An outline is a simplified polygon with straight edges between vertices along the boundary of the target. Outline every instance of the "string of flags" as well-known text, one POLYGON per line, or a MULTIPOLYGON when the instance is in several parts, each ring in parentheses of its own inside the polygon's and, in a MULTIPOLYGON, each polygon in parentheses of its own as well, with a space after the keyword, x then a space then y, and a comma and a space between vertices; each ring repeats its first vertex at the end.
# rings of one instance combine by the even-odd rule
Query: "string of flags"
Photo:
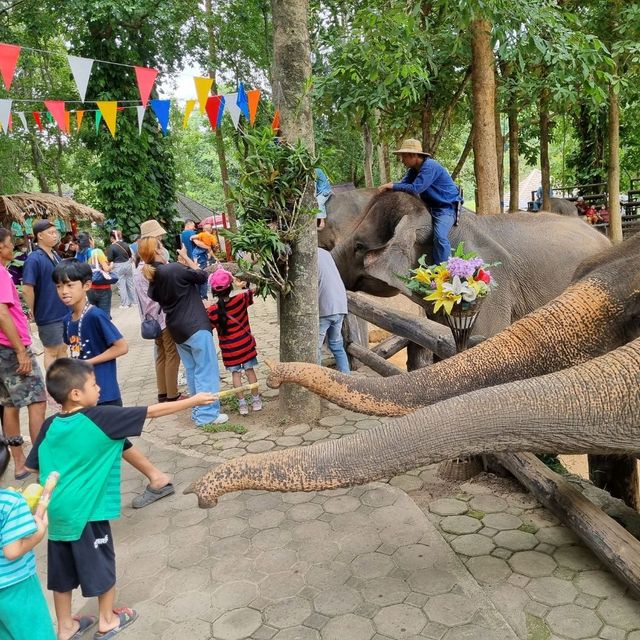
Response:
MULTIPOLYGON (((76 131, 80 130, 85 113, 95 112, 94 125, 97 131, 103 119, 112 137, 116 135, 117 113, 125 109, 136 108, 138 128, 141 134, 146 109, 150 107, 157 119, 165 136, 168 132, 171 99, 149 99, 159 72, 156 69, 67 55, 70 70, 82 103, 91 102, 97 104, 97 110, 85 109, 67 109, 67 105, 79 102, 75 100, 43 100, 46 112, 32 110, 31 114, 40 132, 44 130, 42 118, 45 113, 50 122, 55 122, 61 131, 67 135, 71 135, 71 113, 76 115, 76 131), (119 104, 127 101, 86 100, 86 94, 93 66, 95 62, 133 67, 141 104, 126 106, 119 104)), ((246 90, 242 82, 238 84, 238 92, 216 95, 209 95, 213 85, 213 77, 193 77, 197 99, 187 100, 181 127, 185 128, 197 102, 200 114, 207 115, 211 127, 214 131, 221 125, 223 114, 227 113, 237 130, 242 115, 253 127, 261 94, 259 89, 246 90)), ((21 50, 29 47, 0 43, 0 74, 7 92, 11 88, 21 50)), ((16 100, 5 98, 0 100, 0 129, 6 133, 13 129, 12 110, 15 102, 40 102, 36 100, 16 100)), ((15 111, 25 132, 29 130, 25 111, 15 111)), ((275 130, 279 128, 279 114, 277 111, 271 126, 275 130)))

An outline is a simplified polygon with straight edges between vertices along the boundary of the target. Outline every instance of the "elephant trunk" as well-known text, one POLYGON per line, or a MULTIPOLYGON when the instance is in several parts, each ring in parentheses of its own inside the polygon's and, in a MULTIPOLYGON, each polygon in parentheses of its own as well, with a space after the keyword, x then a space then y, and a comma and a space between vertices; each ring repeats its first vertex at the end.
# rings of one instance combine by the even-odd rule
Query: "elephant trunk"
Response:
POLYGON ((347 409, 377 415, 398 416, 468 391, 553 372, 598 356, 622 344, 625 340, 622 324, 624 316, 622 302, 614 298, 598 278, 587 278, 573 285, 557 298, 518 321, 500 333, 471 349, 430 367, 388 378, 370 378, 349 376, 316 366, 297 363, 282 363, 274 366, 267 380, 267 385, 276 387, 283 383, 295 382, 347 409))
POLYGON ((243 457, 220 465, 192 484, 184 493, 196 493, 201 507, 215 506, 219 495, 242 489, 260 489, 274 491, 314 491, 352 485, 389 477, 411 468, 461 456, 495 452, 606 453, 640 452, 640 395, 637 390, 640 377, 640 338, 631 343, 591 361, 556 373, 480 390, 446 400, 408 415, 391 424, 359 434, 304 447, 243 457))

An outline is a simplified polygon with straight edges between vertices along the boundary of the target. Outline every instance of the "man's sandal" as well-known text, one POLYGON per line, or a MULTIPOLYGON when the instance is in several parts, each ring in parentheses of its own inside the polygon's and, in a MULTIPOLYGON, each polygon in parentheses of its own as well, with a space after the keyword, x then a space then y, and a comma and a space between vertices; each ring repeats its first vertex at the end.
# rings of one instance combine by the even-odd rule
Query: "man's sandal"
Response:
POLYGON ((172 483, 170 483, 159 489, 155 489, 148 485, 147 486, 142 494, 134 498, 132 502, 132 507, 137 509, 145 507, 160 499, 175 493, 175 489, 172 483))
POLYGON ((67 640, 80 640, 84 633, 98 622, 97 618, 93 616, 74 616, 73 619, 79 623, 79 629, 67 640))
POLYGON ((113 629, 105 632, 97 631, 94 635, 94 640, 109 640, 114 637, 134 622, 138 617, 138 613, 134 609, 128 608, 119 608, 112 611, 119 616, 119 625, 113 629))

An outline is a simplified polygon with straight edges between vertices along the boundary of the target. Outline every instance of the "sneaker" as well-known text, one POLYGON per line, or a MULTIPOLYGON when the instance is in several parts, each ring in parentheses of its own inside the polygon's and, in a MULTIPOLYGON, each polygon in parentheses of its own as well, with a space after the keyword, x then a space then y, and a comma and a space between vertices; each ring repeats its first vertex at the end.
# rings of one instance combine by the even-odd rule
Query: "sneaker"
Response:
POLYGON ((260 396, 253 396, 252 399, 252 407, 253 411, 258 411, 262 410, 263 406, 260 396))
POLYGON ((227 423, 229 419, 227 414, 221 413, 220 413, 216 419, 211 422, 211 424, 222 424, 227 423))
POLYGON ((246 400, 242 399, 244 400, 239 400, 239 411, 240 415, 248 415, 249 411, 248 406, 246 400))

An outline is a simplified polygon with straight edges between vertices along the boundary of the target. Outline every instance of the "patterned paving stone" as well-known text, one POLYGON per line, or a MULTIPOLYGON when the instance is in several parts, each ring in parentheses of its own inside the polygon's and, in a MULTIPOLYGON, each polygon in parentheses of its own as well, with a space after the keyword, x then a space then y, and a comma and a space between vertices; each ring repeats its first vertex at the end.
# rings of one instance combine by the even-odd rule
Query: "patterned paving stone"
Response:
POLYGON ((399 548, 393 555, 394 560, 400 569, 404 569, 410 571, 422 568, 431 567, 435 560, 430 552, 428 547, 419 544, 409 545, 399 548))
POLYGON ((604 621, 609 624, 623 629, 629 631, 640 629, 640 602, 627 596, 623 596, 618 598, 612 599, 608 598, 602 602, 597 611, 604 621))
POLYGON ((421 489, 425 483, 418 477, 413 476, 406 474, 401 474, 403 475, 396 476, 390 480, 390 484, 401 489, 406 492, 415 491, 421 489))
POLYGON ((442 519, 439 524, 440 528, 445 531, 456 535, 469 534, 477 532, 482 527, 482 523, 478 519, 462 515, 464 516, 447 516, 442 519))
POLYGON ((320 640, 321 636, 317 630, 302 626, 297 626, 279 631, 273 638, 273 640, 320 640))
POLYGON ((518 529, 522 524, 522 520, 516 516, 506 513, 489 513, 483 517, 482 521, 483 525, 500 531, 505 530, 511 530, 518 529))
POLYGON ((541 542, 556 546, 575 545, 578 541, 577 536, 570 530, 563 526, 543 527, 536 532, 536 536, 541 542))
POLYGON ((300 625, 312 612, 312 608, 310 602, 306 599, 299 597, 291 597, 268 606, 264 611, 264 616, 265 622, 269 625, 280 629, 300 625))
POLYGON ((526 590, 533 599, 544 604, 551 606, 555 606, 572 603, 577 595, 577 591, 572 583, 555 577, 533 578, 526 587, 526 590))
POLYGON ((287 518, 299 522, 314 520, 323 513, 323 508, 319 505, 312 503, 305 503, 301 504, 295 505, 287 511, 287 518))
POLYGON ((602 622, 593 611, 570 604, 552 609, 547 616, 547 623, 552 631, 557 634, 573 640, 581 640, 596 636, 602 626, 602 622))
POLYGON ((355 423, 355 427, 360 430, 367 430, 377 428, 383 424, 380 420, 372 419, 367 418, 360 420, 355 423))
POLYGON ((616 598, 622 596, 625 590, 624 586, 613 576, 605 571, 596 570, 582 572, 577 575, 574 582, 577 588, 584 593, 599 597, 608 598, 616 598))
MULTIPOLYGON (((224 614, 213 623, 212 630, 215 638, 222 640, 241 640, 245 638, 249 638, 262 624, 262 618, 261 614, 253 609, 245 608, 239 608, 224 614)), ((185 635, 183 638, 190 637, 185 635)))
POLYGON ((427 623, 427 619, 420 609, 406 604, 398 604, 382 608, 375 616, 373 620, 375 626, 379 633, 383 634, 390 638, 401 640, 411 638, 421 632, 427 623))
POLYGON ((497 584, 505 581, 511 573, 511 569, 505 560, 489 556, 471 557, 466 564, 467 568, 477 581, 484 584, 497 584))
POLYGON ((421 538, 423 533, 418 526, 406 524, 400 524, 396 525, 392 525, 380 531, 379 537, 381 541, 389 545, 398 547, 417 543, 421 538))
POLYGON ((362 604, 363 600, 358 591, 345 585, 341 585, 321 592, 314 598, 313 603, 315 610, 319 613, 329 617, 333 617, 353 612, 362 604))
POLYGON ((469 507, 467 503, 463 501, 449 498, 444 498, 435 501, 429 505, 429 510, 436 515, 445 516, 463 515, 468 511, 469 507))
POLYGON ((473 509, 485 513, 495 513, 504 511, 508 506, 506 501, 499 497, 491 495, 479 495, 481 496, 476 496, 469 502, 469 506, 473 509))
POLYGON ((356 557, 351 563, 351 570, 354 576, 367 580, 385 576, 391 573, 395 566, 394 562, 386 555, 375 553, 367 553, 356 557))
POLYGON ((502 531, 498 533, 493 537, 493 541, 496 545, 512 551, 523 551, 532 549, 536 547, 538 543, 538 541, 536 537, 530 533, 516 530, 510 530, 508 531, 502 531))
POLYGON ((449 592, 457 583, 457 578, 449 572, 439 569, 424 569, 411 573, 408 579, 408 583, 414 591, 431 596, 449 592))
POLYGON ((594 555, 586 548, 579 546, 566 546, 557 550, 554 556, 559 566, 578 571, 598 569, 602 566, 594 555))
POLYGON ((529 577, 537 577, 550 576, 557 567, 555 560, 548 556, 535 551, 525 551, 515 553, 508 561, 513 571, 529 577))
POLYGON ((330 498, 324 503, 323 507, 325 512, 335 514, 349 513, 358 509, 361 505, 360 500, 350 495, 346 495, 342 496, 338 496, 330 498))
POLYGON ((275 444, 279 446, 286 447, 291 447, 300 445, 303 441, 302 437, 298 436, 282 436, 275 439, 275 444))
POLYGON ((348 614, 334 618, 329 621, 322 631, 322 636, 323 640, 344 640, 348 638, 350 640, 371 640, 375 633, 373 625, 370 620, 354 614, 348 614))
POLYGON ((246 433, 241 435, 240 439, 245 442, 252 442, 267 439, 271 434, 268 430, 262 429, 250 429, 246 433))
POLYGON ((489 555, 495 546, 491 539, 478 534, 461 535, 451 542, 451 545, 455 552, 467 556, 476 556, 489 555))
POLYGON ((346 421, 344 417, 339 415, 334 416, 325 416, 319 420, 319 424, 324 427, 336 427, 342 425, 344 425, 346 421))
POLYGON ((275 444, 268 440, 256 440, 258 441, 248 443, 245 450, 249 453, 260 453, 268 451, 274 448, 275 444))
POLYGON ((293 425, 285 429, 283 433, 287 436, 300 436, 310 431, 312 426, 304 423, 293 425))
POLYGON ((211 599, 212 607, 225 611, 248 606, 258 596, 258 588, 254 583, 246 581, 237 581, 224 584, 214 591, 211 599))
POLYGON ((443 640, 496 640, 495 635, 493 630, 482 628, 475 625, 469 625, 467 626, 451 629, 444 635, 443 640))
POLYGON ((303 434, 303 440, 307 442, 315 442, 327 438, 330 434, 329 430, 323 429, 313 429, 303 434))
POLYGON ((366 582, 362 589, 362 594, 365 600, 371 604, 379 606, 386 606, 403 602, 409 593, 410 590, 408 584, 402 579, 386 577, 371 580, 366 582))
POLYGON ((471 600, 464 596, 450 593, 448 594, 435 596, 428 601, 424 608, 424 610, 430 620, 451 627, 467 623, 471 621, 477 610, 477 605, 471 600))
POLYGON ((264 579, 259 585, 260 595, 267 600, 276 600, 284 598, 289 598, 299 593, 305 586, 304 578, 300 571, 292 570, 271 574, 264 579))

